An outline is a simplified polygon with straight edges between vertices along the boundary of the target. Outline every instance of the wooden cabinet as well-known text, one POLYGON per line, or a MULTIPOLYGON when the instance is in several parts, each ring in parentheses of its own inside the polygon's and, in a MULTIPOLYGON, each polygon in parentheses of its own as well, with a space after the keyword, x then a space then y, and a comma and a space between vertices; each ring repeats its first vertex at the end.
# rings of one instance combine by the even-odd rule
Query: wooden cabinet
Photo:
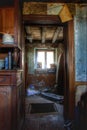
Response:
MULTIPOLYGON (((24 87, 23 72, 22 68, 23 64, 22 61, 23 52, 21 46, 22 48, 21 41, 21 25, 19 21, 21 21, 18 11, 19 7, 17 7, 18 5, 18 0, 15 0, 14 3, 14 7, 6 7, 0 8, 0 45, 0 59, 6 60, 5 59, 8 55, 10 51, 12 56, 11 58, 12 60, 12 68, 10 69, 6 69, 4 66, 1 70, 0 68, 0 130, 20 130, 24 117, 24 87), (3 33, 7 33, 12 34, 12 35, 14 38, 14 43, 10 44, 9 42, 5 44, 3 42, 2 44, 2 39, 3 33)), ((5 64, 5 61, 4 62, 5 64)))
MULTIPOLYGON (((5 45, 5 44, 0 43, 0 59, 4 60, 4 65, 2 69, 5 69, 5 59, 7 56, 9 62, 9 51, 11 54, 11 69, 10 70, 15 70, 23 68, 22 67, 22 50, 19 49, 16 44, 9 45, 9 43, 5 45)), ((9 69, 9 67, 7 68, 9 69)), ((8 64, 9 64, 9 63, 8 62, 8 64)))
POLYGON ((22 67, 21 63, 22 59, 21 56, 22 58, 22 49, 20 43, 21 45, 21 38, 19 38, 21 34, 18 32, 21 32, 20 25, 22 24, 19 24, 18 15, 16 11, 18 10, 14 8, 16 7, 8 7, 6 8, 0 8, 0 35, 1 33, 0 38, 0 59, 5 59, 6 56, 7 58, 8 52, 11 52, 12 54, 13 59, 12 57, 12 59, 14 63, 12 68, 14 69, 15 68, 17 69, 18 67, 18 69, 22 67), (10 42, 6 43, 3 43, 3 39, 2 41, 4 33, 7 33, 11 35, 14 40, 14 43, 8 43, 10 42))
POLYGON ((23 122, 24 112, 24 108, 23 110, 24 104, 23 105, 24 100, 23 88, 22 75, 21 77, 22 71, 10 71, 8 70, 7 72, 3 70, 3 71, 0 72, 0 130, 18 130, 20 129, 23 122))
MULTIPOLYGON (((0 34, 3 35, 5 33, 7 33, 11 35, 14 39, 14 44, 18 45, 16 46, 20 48, 22 47, 21 42, 21 32, 22 34, 21 29, 21 22, 22 24, 21 17, 21 13, 19 13, 20 9, 14 6, 15 7, 6 7, 0 8, 0 34)), ((2 43, 2 39, 0 36, 0 40, 2 43)))
MULTIPOLYGON (((21 44, 20 39, 18 39, 20 30, 19 26, 16 25, 19 25, 18 20, 18 16, 15 10, 18 10, 14 8, 16 7, 2 7, 4 8, 0 8, 0 59, 5 59, 5 58, 8 54, 8 52, 11 52, 13 57, 12 61, 13 59, 13 61, 16 65, 15 69, 16 68, 21 68, 21 46, 18 44, 21 44), (7 33, 11 35, 14 40, 14 44, 13 42, 12 44, 8 42, 9 43, 3 43, 3 36, 6 32, 7 33), (17 65, 17 61, 19 62, 17 65), (20 58, 20 62, 19 60, 20 58)), ((8 37, 7 39, 9 39, 8 37)))

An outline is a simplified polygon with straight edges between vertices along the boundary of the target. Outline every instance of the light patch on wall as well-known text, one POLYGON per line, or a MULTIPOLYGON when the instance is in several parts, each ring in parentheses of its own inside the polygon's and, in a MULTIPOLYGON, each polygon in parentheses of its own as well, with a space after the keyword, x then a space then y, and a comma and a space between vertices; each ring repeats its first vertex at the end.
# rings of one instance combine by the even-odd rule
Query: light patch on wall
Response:
POLYGON ((63 8, 63 4, 59 4, 55 3, 54 4, 50 3, 52 4, 48 3, 47 6, 47 14, 50 15, 58 15, 62 8, 63 8))

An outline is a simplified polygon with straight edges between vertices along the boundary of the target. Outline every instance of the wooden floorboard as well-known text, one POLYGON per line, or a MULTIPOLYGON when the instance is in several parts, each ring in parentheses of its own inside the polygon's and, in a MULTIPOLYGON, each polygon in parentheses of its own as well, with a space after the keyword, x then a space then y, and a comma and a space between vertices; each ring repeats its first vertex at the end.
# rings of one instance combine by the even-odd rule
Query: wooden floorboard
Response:
POLYGON ((64 130, 64 125, 63 110, 63 105, 59 104, 56 104, 58 111, 59 112, 53 113, 41 113, 43 114, 39 113, 35 114, 36 113, 32 114, 28 113, 28 107, 29 103, 41 103, 39 102, 44 103, 48 103, 46 102, 50 103, 52 102, 53 104, 53 101, 48 100, 39 96, 32 96, 30 97, 26 97, 25 102, 25 120, 23 128, 23 130, 64 130))

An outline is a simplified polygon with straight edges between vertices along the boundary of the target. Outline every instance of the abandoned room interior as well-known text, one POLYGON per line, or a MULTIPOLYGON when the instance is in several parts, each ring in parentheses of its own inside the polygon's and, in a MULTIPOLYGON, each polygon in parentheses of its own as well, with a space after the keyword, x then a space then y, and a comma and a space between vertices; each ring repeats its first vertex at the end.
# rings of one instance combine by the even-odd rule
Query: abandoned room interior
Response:
POLYGON ((87 118, 87 64, 86 66, 87 61, 86 57, 87 53, 87 2, 85 1, 79 0, 66 2, 66 0, 59 0, 54 1, 44 0, 40 1, 20 0, 4 0, 0 2, 0 130, 63 130, 83 130, 87 130, 87 124, 86 126, 87 118))

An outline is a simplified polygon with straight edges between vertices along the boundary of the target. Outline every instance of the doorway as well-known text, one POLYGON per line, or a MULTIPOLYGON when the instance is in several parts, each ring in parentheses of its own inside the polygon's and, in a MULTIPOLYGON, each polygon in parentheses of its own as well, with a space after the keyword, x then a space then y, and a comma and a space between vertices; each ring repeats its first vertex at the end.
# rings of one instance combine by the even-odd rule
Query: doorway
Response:
MULTIPOLYGON (((58 17, 54 16, 37 16, 33 15, 35 16, 30 15, 29 17, 23 16, 23 22, 25 27, 25 25, 28 26, 38 26, 36 25, 43 26, 63 26, 64 32, 63 30, 64 36, 63 34, 64 38, 63 40, 64 44, 64 58, 63 56, 64 60, 63 59, 64 63, 64 65, 63 63, 65 69, 64 70, 64 75, 63 73, 64 79, 64 112, 65 110, 64 114, 65 118, 67 116, 72 118, 73 117, 74 109, 74 94, 73 96, 72 92, 69 91, 71 88, 74 92, 74 88, 73 86, 74 80, 72 80, 72 77, 74 77, 74 73, 73 58, 74 51, 73 50, 74 47, 72 46, 74 46, 73 41, 74 37, 73 39, 73 31, 74 33, 73 29, 74 25, 73 27, 73 21, 71 21, 67 23, 63 24, 60 22, 58 17), (71 35, 72 33, 72 37, 71 39, 71 35), (71 100, 73 101, 71 104, 71 100), (70 63, 71 67, 69 65, 70 63), (71 50, 73 51, 68 51, 71 50), (71 77, 69 76, 72 75, 71 77), (70 89, 69 88, 70 86, 70 89), (71 98, 68 98, 69 97, 71 98)), ((26 68, 26 74, 28 71, 28 67, 25 62, 26 68)), ((56 43, 54 47, 55 49, 56 45, 56 43)), ((32 45, 31 43, 30 48, 32 45)), ((42 43, 41 45, 43 45, 42 43)), ((28 45, 29 47, 29 44, 28 45)), ((25 76, 26 78, 26 75, 25 76)))
POLYGON ((29 25, 25 26, 25 32, 26 34, 25 38, 25 42, 26 46, 25 45, 26 53, 26 61, 28 76, 27 83, 27 87, 32 85, 37 89, 44 89, 44 91, 47 89, 51 90, 52 89, 55 93, 64 95, 63 89, 64 87, 64 75, 65 71, 64 64, 64 51, 63 32, 63 28, 61 25, 60 27, 56 25, 44 25, 46 26, 38 25, 34 25, 32 26, 29 25), (31 40, 32 38, 32 42, 31 40), (60 90, 57 90, 58 89, 60 90))
POLYGON ((40 19, 41 16, 37 16, 37 17, 30 16, 28 20, 24 20, 25 41, 25 46, 26 68, 26 91, 26 95, 29 96, 30 96, 29 101, 29 103, 31 99, 34 104, 36 100, 37 104, 38 102, 38 98, 43 102, 46 100, 49 104, 50 100, 52 102, 59 103, 63 110, 64 101, 64 97, 65 79, 65 53, 64 36, 64 30, 63 32, 64 27, 62 23, 60 24, 58 18, 51 16, 53 17, 42 16, 42 22, 40 19), (54 19, 56 18, 56 22, 54 19), (34 19, 36 20, 31 20, 34 19), (39 95, 40 97, 37 96, 39 95), (41 56, 42 54, 42 58, 41 56), (44 63, 45 61, 45 65, 44 63), (37 97, 37 101, 36 99, 37 97))

